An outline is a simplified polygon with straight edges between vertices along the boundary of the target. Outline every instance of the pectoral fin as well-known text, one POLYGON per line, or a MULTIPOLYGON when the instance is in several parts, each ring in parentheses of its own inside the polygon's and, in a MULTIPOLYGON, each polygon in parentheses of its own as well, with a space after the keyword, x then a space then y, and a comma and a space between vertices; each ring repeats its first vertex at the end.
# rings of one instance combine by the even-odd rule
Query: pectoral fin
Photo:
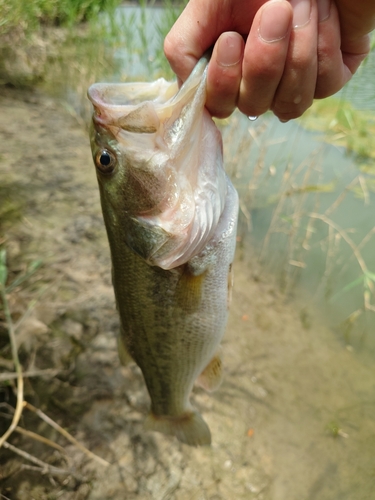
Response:
POLYGON ((210 361, 210 362, 197 379, 196 383, 201 387, 207 391, 212 392, 216 390, 220 385, 222 381, 223 377, 222 367, 221 348, 210 361))

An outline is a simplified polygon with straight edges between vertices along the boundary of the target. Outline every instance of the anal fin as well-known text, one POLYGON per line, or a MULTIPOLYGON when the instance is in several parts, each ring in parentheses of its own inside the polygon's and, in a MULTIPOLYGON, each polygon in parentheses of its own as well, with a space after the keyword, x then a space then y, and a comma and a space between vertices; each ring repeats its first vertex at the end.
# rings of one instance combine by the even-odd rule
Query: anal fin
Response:
POLYGON ((212 359, 196 380, 196 384, 198 385, 207 391, 212 392, 219 388, 223 378, 222 362, 221 351, 221 347, 212 359))

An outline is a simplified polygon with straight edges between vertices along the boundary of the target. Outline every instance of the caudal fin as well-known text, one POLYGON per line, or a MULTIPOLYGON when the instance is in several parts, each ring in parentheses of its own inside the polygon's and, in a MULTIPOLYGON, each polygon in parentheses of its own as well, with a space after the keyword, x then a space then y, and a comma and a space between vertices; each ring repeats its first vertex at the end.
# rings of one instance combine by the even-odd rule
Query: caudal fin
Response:
POLYGON ((163 433, 169 435, 174 435, 179 441, 192 446, 211 445, 211 434, 208 426, 199 413, 195 412, 187 412, 177 417, 165 416, 157 416, 151 413, 149 415, 146 420, 145 425, 146 429, 163 433))

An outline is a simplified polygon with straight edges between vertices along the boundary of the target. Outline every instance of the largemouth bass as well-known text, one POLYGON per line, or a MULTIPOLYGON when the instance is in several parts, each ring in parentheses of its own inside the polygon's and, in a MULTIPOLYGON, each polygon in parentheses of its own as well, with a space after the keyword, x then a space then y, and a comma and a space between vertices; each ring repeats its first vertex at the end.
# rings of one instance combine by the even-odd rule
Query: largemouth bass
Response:
POLYGON ((225 330, 231 283, 231 267, 234 256, 238 207, 238 196, 223 168, 221 135, 205 108, 207 59, 202 58, 179 91, 176 84, 160 79, 152 83, 96 84, 90 87, 88 94, 94 108, 91 146, 99 184, 102 209, 111 251, 113 284, 121 323, 119 344, 120 356, 130 355, 141 369, 151 400, 151 412, 146 421, 147 428, 176 436, 181 441, 190 445, 206 445, 211 443, 211 434, 207 424, 189 402, 190 394, 196 381, 207 390, 214 390, 222 379, 219 347, 225 330))

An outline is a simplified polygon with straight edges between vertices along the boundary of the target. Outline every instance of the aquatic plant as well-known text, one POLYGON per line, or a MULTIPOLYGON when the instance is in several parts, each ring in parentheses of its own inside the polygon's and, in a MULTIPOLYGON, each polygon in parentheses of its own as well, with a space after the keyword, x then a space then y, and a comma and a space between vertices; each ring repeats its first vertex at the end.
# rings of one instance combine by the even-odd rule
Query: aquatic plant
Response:
MULTIPOLYGON (((293 124, 281 125, 269 114, 251 123, 237 113, 223 124, 224 141, 226 154, 226 166, 240 194, 239 247, 243 260, 251 265, 255 258, 272 273, 286 297, 305 295, 307 302, 300 301, 302 309, 306 307, 326 312, 330 325, 338 327, 347 343, 361 339, 375 343, 370 332, 375 320, 374 245, 375 226, 371 225, 371 210, 374 186, 372 175, 360 170, 361 166, 348 160, 345 165, 335 163, 342 160, 343 155, 338 152, 327 160, 328 151, 332 152, 333 148, 323 141, 319 144, 315 139, 324 136, 307 132, 300 126, 293 124)), ((328 133, 326 140, 331 140, 328 133)))
POLYGON ((364 164, 367 159, 366 165, 371 165, 375 172, 375 151, 373 147, 373 139, 375 132, 375 123, 373 112, 364 110, 358 110, 349 102, 336 97, 332 97, 321 101, 316 101, 312 107, 307 111, 301 120, 302 125, 311 130, 322 132, 322 139, 338 146, 345 147, 347 151, 355 154, 364 164))

